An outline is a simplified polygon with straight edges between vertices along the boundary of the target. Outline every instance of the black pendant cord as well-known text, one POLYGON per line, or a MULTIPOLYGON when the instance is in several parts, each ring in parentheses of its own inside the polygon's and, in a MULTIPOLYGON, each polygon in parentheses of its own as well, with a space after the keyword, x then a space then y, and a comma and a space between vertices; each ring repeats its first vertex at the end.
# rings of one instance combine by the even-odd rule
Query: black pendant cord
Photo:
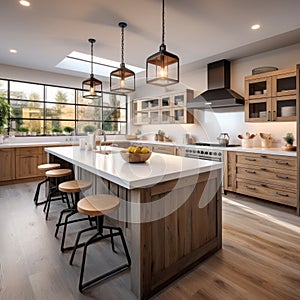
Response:
POLYGON ((124 63, 124 26, 122 26, 121 31, 121 64, 123 67, 124 63))
POLYGON ((165 2, 166 1, 162 0, 162 42, 163 46, 165 42, 165 2))
POLYGON ((93 75, 93 46, 94 42, 92 40, 91 42, 91 75, 93 75))

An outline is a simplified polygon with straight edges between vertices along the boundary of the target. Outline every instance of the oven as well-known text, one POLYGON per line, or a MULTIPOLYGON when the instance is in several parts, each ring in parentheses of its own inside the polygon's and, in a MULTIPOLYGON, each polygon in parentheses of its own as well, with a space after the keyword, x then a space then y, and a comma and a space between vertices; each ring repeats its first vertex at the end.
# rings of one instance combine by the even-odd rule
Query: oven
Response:
POLYGON ((211 147, 207 147, 203 146, 204 147, 198 146, 194 147, 186 147, 185 149, 184 156, 187 157, 199 159, 214 161, 219 162, 223 162, 224 160, 224 151, 220 149, 216 149, 211 147))

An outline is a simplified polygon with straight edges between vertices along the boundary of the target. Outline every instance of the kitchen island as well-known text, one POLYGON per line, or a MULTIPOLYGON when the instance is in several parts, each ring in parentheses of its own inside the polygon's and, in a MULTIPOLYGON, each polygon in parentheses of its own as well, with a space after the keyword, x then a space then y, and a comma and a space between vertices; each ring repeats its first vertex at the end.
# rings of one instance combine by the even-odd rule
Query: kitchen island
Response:
POLYGON ((45 148, 49 155, 49 162, 60 161, 73 165, 75 178, 92 180, 93 186, 91 193, 112 193, 119 197, 121 204, 118 211, 110 215, 109 221, 122 227, 130 249, 132 260, 132 264, 130 272, 131 280, 131 289, 138 299, 146 299, 197 264, 217 251, 222 247, 222 223, 221 184, 222 163, 154 153, 146 163, 132 164, 123 161, 118 148, 110 148, 105 152, 100 153, 80 150, 78 147, 45 148))

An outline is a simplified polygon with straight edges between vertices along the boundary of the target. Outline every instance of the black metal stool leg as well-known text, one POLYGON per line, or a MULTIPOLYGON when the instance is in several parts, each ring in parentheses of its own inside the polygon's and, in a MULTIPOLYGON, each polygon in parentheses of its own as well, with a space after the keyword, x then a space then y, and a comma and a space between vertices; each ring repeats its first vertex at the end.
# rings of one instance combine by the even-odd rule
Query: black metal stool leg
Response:
POLYGON ((84 246, 85 243, 79 244, 79 239, 80 241, 81 234, 88 231, 97 229, 97 227, 95 226, 93 227, 87 228, 82 230, 77 233, 77 235, 74 247, 73 246, 73 250, 70 258, 69 264, 72 265, 73 263, 74 258, 77 248, 79 248, 83 246, 84 246))
POLYGON ((45 201, 41 202, 38 202, 39 195, 40 191, 41 185, 47 182, 48 181, 50 180, 47 178, 44 179, 44 180, 38 183, 34 197, 34 202, 36 206, 40 205, 45 203, 45 201))
MULTIPOLYGON (((129 253, 123 233, 121 228, 117 227, 103 226, 103 215, 97 217, 97 233, 92 236, 84 245, 84 249, 83 250, 81 267, 79 283, 79 291, 81 292, 85 289, 91 286, 117 274, 125 270, 131 266, 131 259, 129 253), (112 270, 105 273, 93 279, 83 283, 83 279, 84 275, 87 250, 87 247, 91 244, 106 238, 112 238, 115 236, 120 236, 125 253, 127 261, 127 263, 117 267, 112 270), (103 228, 108 229, 110 233, 103 236, 103 228), (113 229, 117 231, 116 233, 113 233, 113 229)), ((78 245, 79 240, 78 238, 77 243, 78 245)))

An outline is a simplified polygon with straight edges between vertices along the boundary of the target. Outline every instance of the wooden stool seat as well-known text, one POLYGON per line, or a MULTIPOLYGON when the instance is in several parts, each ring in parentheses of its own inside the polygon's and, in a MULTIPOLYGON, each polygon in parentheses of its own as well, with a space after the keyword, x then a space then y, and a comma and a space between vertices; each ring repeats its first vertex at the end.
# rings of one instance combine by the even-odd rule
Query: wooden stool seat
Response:
POLYGON ((74 180, 70 181, 67 181, 60 184, 59 185, 59 190, 63 192, 70 193, 78 193, 82 191, 84 191, 88 189, 92 186, 92 182, 83 180, 74 180))
POLYGON ((77 207, 78 211, 81 213, 91 216, 98 216, 106 214, 112 211, 119 206, 120 202, 118 198, 115 196, 107 194, 96 194, 98 195, 89 196, 82 199, 78 202, 77 207))
POLYGON ((56 169, 60 168, 61 165, 57 163, 50 163, 48 164, 42 164, 38 166, 38 170, 43 171, 45 172, 49 170, 56 169))
MULTIPOLYGON (((34 197, 34 202, 36 206, 40 205, 45 203, 45 201, 39 202, 38 201, 40 189, 42 185, 43 184, 47 183, 51 180, 50 179, 46 177, 44 180, 38 183, 34 197)), ((57 163, 52 163, 48 164, 42 164, 38 166, 38 170, 42 171, 44 174, 45 176, 45 172, 51 170, 60 168, 61 165, 57 163)))
POLYGON ((67 176, 72 174, 72 170, 70 169, 52 169, 54 170, 50 170, 46 171, 45 175, 48 177, 55 178, 57 178, 67 176))
POLYGON ((103 224, 104 219, 104 215, 116 209, 120 204, 118 197, 108 194, 96 194, 98 195, 88 196, 80 200, 77 204, 77 210, 83 214, 93 217, 96 216, 96 226, 84 229, 78 232, 70 259, 70 264, 72 265, 77 248, 83 247, 79 284, 79 291, 82 292, 83 290, 103 281, 127 269, 131 266, 131 259, 123 233, 121 228, 109 226, 103 224), (112 251, 116 252, 114 244, 114 237, 120 237, 125 254, 127 262, 101 274, 88 281, 84 282, 85 263, 87 256, 87 247, 92 244, 108 238, 111 238, 112 251), (80 244, 81 235, 92 230, 96 230, 96 233, 85 242, 80 244))
POLYGON ((53 201, 60 200, 60 199, 64 202, 66 199, 68 208, 71 208, 67 194, 59 190, 59 187, 60 181, 64 179, 64 177, 71 176, 72 174, 72 170, 70 169, 53 169, 45 172, 45 175, 49 181, 52 177, 53 178, 54 184, 49 188, 48 195, 44 208, 44 212, 46 212, 46 221, 48 218, 48 216, 50 208, 50 203, 53 201), (60 193, 61 196, 57 198, 58 197, 54 198, 60 193))

